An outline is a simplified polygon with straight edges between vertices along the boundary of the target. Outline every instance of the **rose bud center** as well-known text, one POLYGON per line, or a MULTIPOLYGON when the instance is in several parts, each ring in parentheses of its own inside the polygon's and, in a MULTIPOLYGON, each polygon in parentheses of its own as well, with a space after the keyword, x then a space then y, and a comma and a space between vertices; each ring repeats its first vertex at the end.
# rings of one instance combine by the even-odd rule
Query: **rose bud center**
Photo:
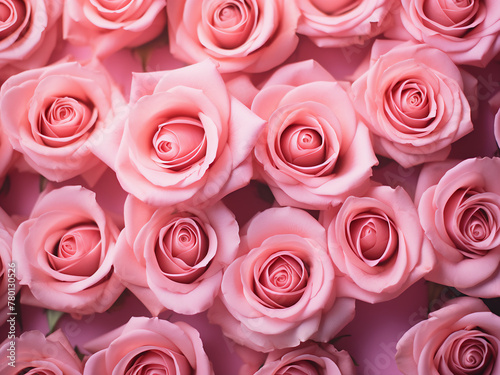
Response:
POLYGON ((193 281, 204 272, 206 266, 200 266, 200 263, 207 257, 209 245, 207 236, 201 225, 197 222, 196 218, 185 217, 179 217, 174 219, 160 230, 155 251, 158 264, 162 272, 169 278, 178 282, 188 283, 193 281))
POLYGON ((196 119, 179 117, 181 118, 175 118, 159 125, 158 129, 153 138, 153 144, 155 153, 152 156, 153 160, 161 167, 178 171, 188 168, 192 166, 204 158, 206 149, 206 139, 205 132, 200 122, 196 119))
POLYGON ((367 212, 356 216, 351 222, 348 229, 348 237, 350 245, 358 257, 371 266, 382 264, 390 259, 397 249, 398 243, 398 236, 394 225, 390 219, 384 214, 377 214, 367 212))
POLYGON ((4 0, 0 2, 0 40, 1 40, 10 35, 19 28, 22 24, 26 17, 26 5, 24 1, 18 0, 4 0))
POLYGON ((82 101, 76 98, 68 97, 57 97, 55 98, 47 98, 47 102, 43 111, 39 114, 38 129, 39 135, 47 146, 56 147, 61 147, 73 142, 88 132, 94 125, 98 116, 98 112, 93 106, 82 101))
POLYGON ((314 129, 306 127, 302 125, 290 125, 282 134, 280 143, 284 158, 289 163, 303 167, 308 167, 315 166, 324 162, 326 155, 326 149, 324 146, 324 140, 320 133, 314 129))
MULTIPOLYGON (((94 224, 82 224, 73 227, 66 231, 62 232, 54 232, 53 237, 61 236, 52 251, 47 251, 48 260, 51 267, 61 273, 79 276, 91 276, 99 267, 101 256, 101 235, 98 227, 94 224)), ((52 243, 52 236, 48 241, 52 243)))
POLYGON ((292 306, 301 298, 309 276, 307 269, 302 260, 295 256, 278 252, 267 260, 260 270, 260 274, 256 275, 255 291, 257 295, 263 301, 265 305, 271 308, 284 308, 292 306))

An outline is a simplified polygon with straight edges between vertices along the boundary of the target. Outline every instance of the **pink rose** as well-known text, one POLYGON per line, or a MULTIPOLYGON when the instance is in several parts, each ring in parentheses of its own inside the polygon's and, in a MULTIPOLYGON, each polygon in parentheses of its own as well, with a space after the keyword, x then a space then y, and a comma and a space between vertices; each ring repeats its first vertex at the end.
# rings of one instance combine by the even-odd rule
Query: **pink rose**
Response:
POLYGON ((460 297, 447 302, 442 308, 429 314, 428 319, 417 324, 404 334, 397 344, 396 362, 401 372, 406 375, 427 374, 473 374, 492 375, 500 373, 500 361, 498 361, 500 344, 500 317, 492 313, 481 300, 468 297, 460 297))
POLYGON ((170 207, 154 208, 129 195, 125 203, 125 227, 118 240, 117 245, 119 256, 115 261, 117 273, 124 283, 146 306, 153 315, 157 316, 161 311, 168 309, 183 314, 196 314, 209 308, 219 291, 222 278, 222 271, 236 258, 239 242, 239 227, 231 211, 219 202, 203 210, 192 207, 185 207, 181 210, 170 207))
POLYGON ((113 272, 113 262, 116 255, 115 243, 119 233, 119 229, 97 203, 93 192, 78 186, 66 186, 49 192, 41 196, 35 205, 29 219, 20 224, 13 238, 13 260, 18 268, 17 276, 20 284, 28 287, 22 293, 21 302, 79 315, 106 311, 125 289, 113 272))
POLYGON ((406 168, 426 162, 446 159, 451 149, 451 144, 473 130, 470 112, 470 105, 463 91, 472 77, 461 73, 445 53, 430 47, 410 43, 400 44, 383 41, 375 41, 372 52, 372 62, 370 68, 352 84, 356 108, 365 120, 373 136, 376 153, 393 159, 406 168))
POLYGON ((130 111, 117 158, 116 171, 119 182, 126 191, 143 201, 153 205, 174 205, 182 202, 197 205, 220 199, 225 195, 248 184, 252 176, 251 159, 247 157, 253 149, 257 136, 264 124, 262 120, 230 95, 215 65, 208 61, 171 71, 135 74, 133 78, 130 111))
POLYGON ((269 70, 284 62, 294 51, 298 43, 296 30, 299 13, 292 1, 278 0, 187 0, 185 1, 167 1, 167 7, 170 48, 171 52, 176 58, 189 63, 198 62, 210 58, 219 63, 221 72, 233 72, 237 71, 252 72, 261 72, 269 70))
POLYGON ((500 9, 496 0, 402 0, 401 21, 405 30, 416 40, 443 51, 457 64, 467 64, 485 67, 500 51, 500 9))
POLYGON ((323 213, 323 222, 327 230, 329 251, 339 275, 345 276, 338 280, 339 294, 359 299, 371 303, 380 302, 395 298, 432 269, 434 261, 433 250, 422 229, 415 205, 405 190, 399 187, 393 189, 387 186, 374 186, 362 197, 349 196, 341 206, 334 207, 323 213))
POLYGON ((8 337, 0 346, 0 355, 2 359, 0 362, 0 373, 4 375, 35 374, 48 374, 81 375, 83 372, 83 365, 67 338, 60 329, 46 337, 41 331, 27 331, 17 338, 8 337))
POLYGON ((437 259, 434 269, 425 277, 429 280, 454 287, 465 294, 478 297, 491 298, 500 296, 500 188, 497 177, 500 172, 500 158, 476 158, 464 160, 450 169, 451 162, 425 166, 420 175, 416 191, 422 192, 418 207, 421 223, 434 248, 437 259))
POLYGON ((244 366, 238 375, 291 375, 295 374, 300 375, 356 375, 356 368, 348 352, 343 350, 339 352, 332 344, 322 344, 311 342, 307 342, 295 348, 276 350, 269 353, 264 363, 253 366, 244 366))
POLYGON ((125 103, 122 94, 100 65, 82 66, 76 62, 65 62, 23 72, 10 78, 2 85, 0 93, 0 121, 15 150, 23 154, 25 160, 34 170, 53 181, 63 181, 85 173, 91 180, 96 180, 106 168, 105 162, 112 167, 122 130, 121 121, 111 122, 118 116, 124 115, 125 103))
POLYGON ((9 307, 14 307, 16 295, 19 288, 19 286, 15 278, 17 271, 16 264, 12 262, 12 241, 16 226, 8 214, 6 213, 0 208, 0 324, 4 323, 8 317, 9 307))
POLYGON ((313 60, 285 66, 276 71, 253 100, 252 111, 268 122, 266 130, 262 133, 255 148, 255 158, 259 166, 259 175, 269 185, 279 204, 315 209, 323 209, 332 203, 339 203, 349 195, 366 189, 372 170, 377 161, 372 149, 369 135, 366 128, 358 119, 349 96, 340 83, 335 81, 331 75, 313 60))
POLYGON ((0 0, 0 14, 2 22, 0 26, 0 80, 4 80, 10 76, 23 70, 37 68, 47 63, 58 41, 58 21, 62 11, 63 1, 55 0, 0 0))
POLYGON ((243 254, 228 267, 223 276, 220 298, 208 312, 209 321, 220 325, 224 334, 240 345, 246 346, 253 350, 264 352, 295 346, 310 339, 321 342, 328 342, 354 317, 354 300, 350 298, 337 298, 335 271, 327 250, 325 230, 318 221, 306 212, 299 209, 287 207, 279 207, 266 210, 254 216, 249 222, 243 234, 241 250, 243 254))
POLYGON ((129 0, 117 2, 110 0, 65 0, 63 20, 63 37, 73 44, 90 46, 97 57, 104 58, 125 47, 135 47, 150 41, 160 35, 166 24, 166 0, 129 0))
POLYGON ((395 0, 343 0, 339 1, 323 0, 295 0, 301 14, 297 32, 307 36, 319 47, 343 47, 358 44, 362 44, 367 40, 379 34, 391 24, 391 16, 396 4, 395 0))
POLYGON ((204 350, 198 331, 184 322, 178 322, 174 323, 156 318, 133 317, 125 325, 94 340, 86 346, 91 352, 96 352, 85 362, 84 375, 104 374, 123 375, 134 374, 141 375, 152 374, 187 375, 213 375, 212 366, 204 350))

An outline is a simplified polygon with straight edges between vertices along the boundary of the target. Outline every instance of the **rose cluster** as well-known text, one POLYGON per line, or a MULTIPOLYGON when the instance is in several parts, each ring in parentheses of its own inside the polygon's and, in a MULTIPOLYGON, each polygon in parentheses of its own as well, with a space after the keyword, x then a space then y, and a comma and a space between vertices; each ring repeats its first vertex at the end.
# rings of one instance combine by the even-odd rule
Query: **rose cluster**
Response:
POLYGON ((500 298, 500 163, 495 144, 469 148, 474 141, 495 140, 500 145, 499 89, 500 11, 493 0, 363 0, 349 1, 303 0, 0 0, 0 183, 0 288, 0 322, 4 323, 24 306, 69 314, 73 320, 118 309, 120 297, 130 292, 151 315, 133 317, 87 342, 82 355, 59 328, 47 336, 37 329, 10 333, 0 347, 1 374, 187 374, 210 375, 216 373, 203 335, 185 319, 201 316, 220 331, 242 358, 241 374, 351 375, 358 371, 348 351, 336 349, 339 333, 354 319, 357 301, 372 304, 394 300, 422 279, 451 289, 460 295, 408 330, 400 339, 394 361, 404 374, 498 374, 500 370, 500 320, 481 300, 500 298), (21 181, 34 179, 41 181, 34 202, 28 202, 21 181), (182 318, 178 321, 164 319, 171 314, 182 318))

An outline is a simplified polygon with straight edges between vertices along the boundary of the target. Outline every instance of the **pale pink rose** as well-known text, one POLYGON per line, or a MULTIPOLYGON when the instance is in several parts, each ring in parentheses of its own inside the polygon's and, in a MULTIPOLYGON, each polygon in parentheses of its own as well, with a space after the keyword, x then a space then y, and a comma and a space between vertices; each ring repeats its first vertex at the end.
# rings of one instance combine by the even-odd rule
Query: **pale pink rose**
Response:
POLYGON ((94 54, 100 58, 104 58, 125 47, 135 47, 143 44, 159 36, 166 26, 166 0, 127 0, 123 1, 103 0, 65 0, 63 19, 63 37, 72 44, 90 46, 94 54))
POLYGON ((393 189, 387 186, 374 186, 364 195, 360 197, 349 196, 343 204, 325 211, 322 220, 327 230, 329 251, 339 275, 345 276, 338 281, 340 295, 348 296, 372 303, 385 301, 396 297, 431 270, 434 262, 433 250, 421 227, 415 205, 405 190, 400 187, 393 189))
POLYGON ((0 362, 0 373, 3 375, 35 374, 52 375, 60 374, 67 375, 81 375, 83 372, 83 365, 67 338, 60 329, 46 337, 41 331, 28 331, 23 333, 20 337, 10 336, 10 334, 0 346, 0 355, 2 359, 0 362))
POLYGON ((23 70, 32 69, 45 65, 49 59, 58 41, 58 26, 64 2, 60 0, 0 0, 0 17, 2 21, 0 25, 0 80, 4 80, 10 76, 23 70))
POLYGON ((8 317, 8 311, 15 311, 15 302, 16 296, 19 286, 16 280, 17 266, 12 261, 12 241, 16 226, 9 215, 0 208, 0 324, 4 323, 8 317))
POLYGON ((474 85, 472 77, 461 72, 445 53, 437 49, 422 45, 379 40, 375 42, 372 51, 372 62, 370 68, 352 84, 356 108, 365 120, 373 135, 375 153, 391 158, 406 168, 426 162, 446 159, 451 149, 451 144, 473 130, 469 103, 464 92, 465 88, 474 85))
POLYGON ((252 177, 251 152, 264 122, 228 93, 227 89, 215 65, 209 61, 170 71, 137 74, 133 76, 130 110, 125 126, 124 135, 117 156, 116 171, 119 182, 126 191, 143 201, 153 205, 172 205, 184 202, 195 206, 220 199, 225 195, 246 185, 252 177))
POLYGON ((305 211, 296 208, 279 207, 268 209, 254 216, 249 222, 243 233, 241 250, 243 254, 232 263, 224 273, 219 297, 212 308, 208 310, 208 320, 221 326, 223 333, 238 344, 257 351, 268 352, 277 349, 296 346, 309 339, 321 342, 329 342, 354 316, 354 298, 337 298, 336 277, 332 261, 328 254, 325 230, 320 223, 305 211))
POLYGON ((478 297, 491 298, 500 296, 500 187, 497 176, 500 172, 500 158, 475 158, 462 161, 454 167, 450 167, 451 162, 426 165, 421 172, 416 190, 422 193, 417 206, 422 226, 434 248, 437 259, 434 269, 425 277, 429 280, 454 287, 465 294, 478 297))
POLYGON ((145 305, 154 316, 167 309, 183 314, 195 314, 205 310, 212 305, 214 298, 219 292, 223 271, 236 257, 239 244, 239 227, 232 212, 221 201, 203 210, 192 207, 177 209, 170 207, 157 208, 146 204, 129 195, 125 203, 125 227, 117 242, 117 251, 120 255, 115 262, 117 273, 127 288, 133 292, 145 305))
POLYGON ((394 13, 397 1, 393 0, 342 0, 338 1, 324 0, 295 0, 301 14, 297 32, 307 36, 319 47, 344 47, 354 45, 361 45, 371 38, 383 32, 392 22, 392 13, 394 13))
POLYGON ((170 51, 176 58, 189 63, 198 62, 210 58, 219 63, 221 72, 233 72, 237 71, 252 72, 261 72, 269 70, 284 62, 294 51, 298 43, 296 31, 299 14, 293 1, 277 0, 188 0, 184 1, 167 1, 167 7, 170 51))
POLYGON ((116 117, 124 115, 126 104, 120 91, 101 65, 94 63, 85 67, 76 62, 64 62, 42 68, 25 71, 8 79, 1 87, 0 96, 0 119, 3 128, 15 150, 23 154, 25 160, 33 169, 48 179, 54 181, 63 181, 84 173, 96 181, 108 165, 113 165, 123 127, 119 121, 112 122, 116 117))
POLYGON ((460 297, 447 302, 442 308, 430 313, 428 319, 421 322, 409 329, 397 343, 396 363, 401 372, 406 375, 429 374, 444 374, 457 375, 470 374, 493 375, 500 373, 499 351, 500 347, 500 317, 491 312, 481 300, 469 297, 460 297))
POLYGON ((373 166, 378 163, 372 148, 368 130, 358 119, 349 95, 344 89, 341 83, 335 81, 331 75, 314 61, 310 60, 285 66, 276 71, 255 97, 251 106, 252 111, 268 122, 256 145, 254 154, 257 162, 259 175, 269 186, 279 204, 311 209, 323 209, 332 203, 339 203, 349 195, 366 190, 373 166))
POLYGON ((402 25, 392 30, 390 35, 399 38, 404 38, 406 33, 411 35, 409 37, 443 51, 457 64, 467 64, 485 67, 500 51, 500 9, 496 0, 401 0, 402 6, 400 16, 402 25))
POLYGON ((276 350, 269 353, 263 363, 255 363, 254 366, 248 365, 243 366, 238 375, 303 375, 356 375, 356 368, 348 352, 343 350, 339 352, 332 344, 323 344, 312 342, 306 342, 295 348, 276 350))
POLYGON ((95 193, 79 186, 65 186, 42 195, 36 203, 29 218, 20 224, 13 237, 13 260, 17 266, 17 276, 20 284, 27 287, 21 293, 21 301, 27 304, 39 306, 77 315, 107 311, 125 289, 113 271, 113 262, 116 255, 115 243, 120 231, 110 217, 96 202, 95 193))
POLYGON ((126 324, 94 340, 85 346, 88 350, 95 353, 85 362, 84 375, 91 375, 100 374, 105 375, 152 374, 187 375, 213 375, 212 366, 205 352, 198 331, 183 321, 174 323, 156 318, 132 317, 126 324))

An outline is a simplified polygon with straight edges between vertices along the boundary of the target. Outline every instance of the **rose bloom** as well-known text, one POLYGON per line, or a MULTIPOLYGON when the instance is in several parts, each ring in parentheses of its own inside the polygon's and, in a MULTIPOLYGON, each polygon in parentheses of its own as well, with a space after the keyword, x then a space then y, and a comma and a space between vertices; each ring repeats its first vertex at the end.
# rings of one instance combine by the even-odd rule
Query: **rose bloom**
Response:
POLYGON ((219 63, 221 72, 234 72, 241 71, 253 73, 267 71, 284 62, 294 51, 298 43, 296 31, 299 14, 293 1, 277 0, 189 0, 185 1, 167 1, 167 8, 169 32, 170 51, 176 58, 189 63, 198 62, 210 58, 219 63))
POLYGON ((8 337, 0 346, 0 355, 2 359, 0 362, 0 373, 4 375, 34 374, 53 375, 61 374, 68 375, 81 375, 83 372, 83 365, 67 338, 61 330, 58 330, 46 337, 41 331, 29 331, 25 332, 18 338, 13 338, 8 337), (14 366, 8 364, 13 362, 14 366))
POLYGON ((363 43, 385 30, 391 23, 396 1, 392 0, 358 0, 354 1, 348 0, 335 1, 327 0, 295 0, 301 14, 299 21, 297 32, 307 36, 319 47, 344 47, 363 43))
POLYGON ((157 316, 161 311, 168 309, 183 314, 196 314, 209 308, 219 291, 222 278, 222 271, 236 258, 239 242, 239 227, 232 212, 221 201, 203 210, 192 207, 185 207, 181 210, 170 207, 155 208, 146 204, 129 195, 125 203, 125 227, 117 242, 117 251, 120 255, 115 262, 117 273, 128 289, 132 291, 146 306, 153 315, 157 316))
POLYGON ((9 305, 14 307, 15 297, 15 293, 17 293, 19 286, 17 282, 13 282, 12 279, 14 279, 17 272, 16 265, 12 263, 12 241, 16 226, 8 214, 0 208, 0 324, 2 324, 8 319, 9 305))
POLYGON ((364 196, 358 197, 350 196, 341 206, 333 207, 323 213, 322 221, 327 229, 327 234, 329 251, 339 275, 345 276, 338 280, 339 294, 372 303, 385 301, 396 297, 431 270, 434 262, 433 250, 421 227, 415 205, 404 189, 400 187, 393 189, 387 186, 374 186, 364 196))
POLYGON ((500 9, 496 0, 463 0, 457 1, 443 0, 401 0, 402 7, 400 14, 402 27, 397 27, 391 31, 391 36, 399 38, 404 37, 405 32, 418 41, 439 49, 445 52, 456 64, 467 64, 484 67, 500 52, 500 9))
POLYGON ((36 68, 47 63, 58 41, 58 23, 63 7, 63 1, 45 0, 1 0, 0 17, 2 21, 0 25, 0 81, 4 80, 10 76, 23 70, 36 68))
POLYGON ((0 119, 3 128, 15 150, 23 154, 25 161, 36 171, 51 181, 63 181, 84 174, 90 180, 97 180, 108 165, 112 166, 122 131, 121 121, 111 122, 118 116, 124 114, 125 102, 121 93, 102 66, 95 64, 83 66, 76 62, 63 62, 49 66, 23 72, 10 78, 2 85, 0 93, 0 119))
POLYGON ((166 0, 128 0, 119 2, 110 0, 65 0, 63 19, 63 37, 71 43, 78 45, 85 45, 90 46, 97 57, 104 58, 125 47, 135 47, 150 41, 161 34, 166 24, 166 0))
POLYGON ((350 298, 337 298, 336 277, 333 264, 328 254, 325 230, 318 221, 301 209, 286 207, 268 209, 254 216, 249 222, 243 233, 241 250, 243 254, 228 267, 223 276, 220 297, 208 312, 209 321, 221 326, 223 333, 238 344, 259 352, 269 352, 273 350, 296 346, 309 339, 321 342, 329 342, 354 316, 354 300, 350 298))
POLYGON ((198 331, 183 321, 174 323, 156 318, 132 317, 126 324, 94 340, 85 347, 91 352, 96 352, 85 362, 84 375, 104 374, 117 375, 134 374, 141 375, 161 373, 172 375, 213 375, 212 366, 205 352, 198 331))
POLYGON ((451 149, 451 144, 473 130, 469 103, 464 92, 465 88, 471 86, 475 83, 470 75, 463 75, 445 53, 430 47, 410 43, 400 44, 396 42, 376 41, 372 50, 372 62, 370 68, 353 83, 354 101, 356 108, 365 120, 373 135, 375 152, 380 155, 391 158, 406 168, 426 162, 446 159, 451 149))
POLYGON ((500 317, 491 312, 481 300, 469 297, 460 297, 449 301, 440 309, 430 313, 428 319, 417 324, 404 334, 397 344, 396 362, 402 374, 454 374, 458 375, 469 374, 494 375, 500 373, 500 363, 497 359, 499 355, 500 341, 500 317))
POLYGON ((253 365, 244 365, 238 375, 290 375, 294 374, 315 375, 356 375, 356 368, 348 352, 343 350, 339 352, 332 344, 323 344, 312 342, 306 342, 295 348, 276 350, 268 354, 263 363, 253 365))
POLYGON ((422 225, 435 250, 437 260, 434 270, 425 278, 438 283, 454 287, 465 294, 478 297, 491 298, 500 296, 500 187, 496 178, 500 172, 500 158, 475 158, 464 160, 455 166, 450 162, 425 166, 420 175, 417 187, 420 196, 418 211, 422 225))
POLYGON ((119 233, 118 228, 95 200, 95 193, 79 186, 66 186, 43 194, 36 203, 29 218, 20 224, 13 237, 13 260, 17 266, 17 276, 20 284, 29 288, 22 291, 21 299, 23 303, 39 306, 76 315, 82 315, 106 311, 116 300, 123 291, 124 287, 113 272, 113 262, 116 255, 115 243, 119 233))
POLYGON ((276 71, 255 97, 251 106, 252 111, 268 122, 256 145, 254 154, 258 166, 257 170, 259 175, 269 186, 280 205, 287 205, 310 209, 323 209, 333 203, 339 203, 349 195, 366 190, 373 166, 378 163, 372 148, 367 128, 359 121, 349 96, 340 83, 335 81, 331 75, 313 60, 284 66, 276 71))
POLYGON ((220 199, 225 195, 248 184, 253 174, 249 156, 264 122, 228 93, 227 89, 215 65, 209 61, 170 71, 138 74, 133 77, 130 111, 117 158, 116 171, 119 182, 125 190, 144 202, 154 205, 174 205, 182 202, 196 206, 220 199))

